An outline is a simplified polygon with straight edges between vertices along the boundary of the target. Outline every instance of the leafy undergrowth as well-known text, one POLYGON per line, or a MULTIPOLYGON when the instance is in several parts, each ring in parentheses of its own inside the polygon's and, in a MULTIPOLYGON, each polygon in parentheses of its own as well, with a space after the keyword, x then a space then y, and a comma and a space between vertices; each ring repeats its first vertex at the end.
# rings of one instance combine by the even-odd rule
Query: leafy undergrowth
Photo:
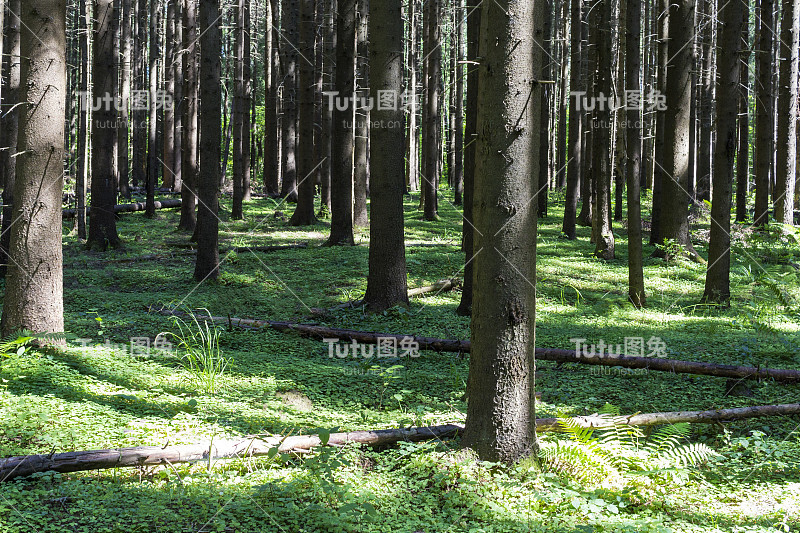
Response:
MULTIPOLYGON (((467 339, 469 320, 454 314, 461 293, 451 292, 414 300, 409 307, 371 316, 356 308, 319 312, 362 296, 366 284, 368 230, 359 230, 354 248, 321 248, 330 227, 324 219, 314 227, 296 228, 286 225, 292 207, 261 199, 248 203, 244 222, 221 219, 222 248, 308 243, 308 247, 268 252, 224 252, 219 282, 192 282, 193 257, 186 254, 187 235, 175 231, 178 213, 162 211, 154 222, 132 213, 117 223, 126 249, 103 254, 87 252, 65 226, 65 306, 68 349, 31 350, 0 359, 0 456, 144 445, 174 445, 252 434, 287 434, 464 422, 467 356, 426 352, 417 358, 364 359, 329 357, 327 343, 271 331, 217 330, 207 351, 223 370, 199 374, 177 345, 187 334, 166 317, 148 312, 148 306, 168 305, 186 309, 207 308, 213 315, 313 322, 338 327, 467 339)), ((311 454, 69 474, 40 474, 0 485, 0 531, 160 532, 361 531, 423 532, 502 531, 792 531, 800 527, 800 446, 796 418, 786 417, 690 428, 684 444, 708 447, 720 455, 673 476, 653 475, 647 484, 593 483, 586 477, 525 462, 514 468, 478 462, 453 440, 401 445, 378 451, 365 448, 324 448, 311 454)), ((577 242, 560 239, 560 205, 554 205, 539 231, 537 346, 575 348, 575 343, 623 345, 626 337, 643 338, 644 350, 678 359, 776 367, 799 367, 797 245, 786 236, 736 232, 732 269, 733 301, 729 310, 699 305, 706 267, 688 261, 645 259, 648 308, 636 311, 626 301, 626 234, 617 224, 617 259, 604 263, 592 258, 587 228, 580 228, 577 242)), ((798 385, 747 383, 729 391, 724 379, 540 362, 536 387, 543 393, 537 415, 561 417, 599 412, 607 402, 624 414, 797 402, 798 385)), ((458 210, 443 200, 439 222, 422 222, 415 197, 406 201, 406 238, 410 288, 461 275, 464 258, 460 250, 461 224, 458 210)), ((697 236, 707 232, 708 220, 695 225, 697 236)), ((695 246, 703 255, 708 247, 699 239, 695 246)), ((586 474, 587 465, 570 466, 586 474)))

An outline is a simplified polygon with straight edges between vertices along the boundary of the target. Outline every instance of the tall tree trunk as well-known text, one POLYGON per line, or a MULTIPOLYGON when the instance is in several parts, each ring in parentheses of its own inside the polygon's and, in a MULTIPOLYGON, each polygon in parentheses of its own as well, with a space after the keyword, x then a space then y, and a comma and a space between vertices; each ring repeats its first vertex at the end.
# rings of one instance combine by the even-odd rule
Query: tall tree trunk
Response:
POLYGON ((595 203, 592 228, 595 247, 594 256, 607 260, 615 258, 615 243, 611 225, 610 206, 611 181, 612 173, 610 148, 611 144, 611 128, 612 116, 610 103, 606 100, 611 96, 611 6, 609 0, 596 0, 592 9, 595 17, 594 32, 596 47, 595 95, 598 99, 593 114, 594 125, 593 130, 592 173, 596 178, 595 203))
POLYGON ((475 200, 476 248, 485 250, 475 258, 475 267, 470 366, 467 386, 468 406, 463 444, 474 448, 482 460, 515 462, 536 452, 534 380, 536 238, 537 210, 525 208, 536 192, 538 168, 537 159, 540 130, 541 85, 533 82, 541 75, 541 43, 533 42, 542 24, 543 2, 536 0, 499 0, 483 3, 483 20, 480 51, 484 63, 481 67, 475 200))
POLYGON ((251 113, 252 101, 252 77, 251 32, 251 0, 245 0, 244 9, 244 26, 245 30, 244 37, 243 78, 243 117, 242 150, 243 167, 242 172, 242 202, 248 202, 251 198, 251 184, 252 164, 251 157, 252 147, 253 117, 251 113))
POLYGON ((89 131, 91 116, 91 109, 88 93, 90 85, 90 59, 89 54, 91 35, 88 29, 91 16, 91 4, 86 0, 81 0, 79 6, 80 13, 78 22, 80 62, 80 72, 79 91, 87 97, 80 99, 79 123, 78 127, 76 177, 75 187, 76 199, 76 223, 77 237, 84 240, 87 238, 86 225, 86 198, 88 178, 89 138, 89 131))
POLYGON ((149 62, 148 71, 149 104, 148 131, 148 160, 147 167, 146 200, 147 208, 144 216, 151 218, 155 218, 155 189, 158 178, 158 172, 160 167, 158 137, 158 108, 155 104, 158 93, 159 49, 160 49, 159 36, 160 0, 150 0, 149 62))
POLYGON ((666 92, 666 105, 664 149, 664 172, 662 178, 661 219, 661 237, 663 241, 671 240, 680 245, 691 256, 696 257, 689 235, 688 209, 690 197, 688 192, 690 159, 689 146, 690 129, 692 128, 690 110, 692 97, 691 71, 693 62, 691 42, 694 32, 694 2, 690 0, 673 0, 670 8, 668 53, 671 67, 666 92))
MULTIPOLYGON (((562 232, 568 239, 572 240, 576 238, 576 227, 577 205, 580 189, 583 150, 582 143, 582 112, 577 98, 573 96, 569 100, 569 159, 567 163, 567 176, 565 205, 562 232)), ((571 57, 570 70, 570 88, 573 95, 585 91, 585 80, 581 74, 582 52, 582 43, 581 38, 583 22, 582 17, 582 0, 571 0, 571 29, 570 52, 571 57)))
MULTIPOLYGON (((662 229, 662 212, 663 184, 666 172, 665 145, 666 109, 662 107, 656 109, 656 125, 654 145, 654 169, 652 207, 651 212, 651 222, 650 245, 658 245, 663 244, 662 229)), ((657 66, 656 70, 658 94, 666 96, 669 58, 669 39, 670 5, 668 0, 658 0, 658 37, 657 66)))
POLYGON ((93 55, 93 104, 100 107, 92 114, 93 122, 91 144, 92 155, 91 164, 91 198, 90 207, 92 214, 90 219, 87 243, 88 248, 104 251, 109 247, 116 248, 123 246, 117 233, 115 213, 117 173, 117 137, 116 126, 117 114, 114 103, 107 99, 117 94, 117 63, 114 52, 115 35, 118 22, 116 8, 119 0, 95 0, 93 55))
POLYGON ((19 51, 21 64, 19 101, 25 103, 19 114, 15 191, 9 255, 11 260, 8 268, 2 316, 2 334, 5 338, 21 328, 37 332, 63 332, 61 201, 63 185, 64 130, 66 82, 66 3, 62 0, 26 0, 21 11, 13 11, 21 16, 21 24, 27 31, 21 33, 19 51))
POLYGON ((454 84, 455 84, 455 101, 454 112, 455 116, 454 157, 454 205, 463 205, 463 192, 464 170, 463 166, 464 138, 464 122, 463 112, 465 79, 463 69, 463 62, 465 54, 463 20, 464 22, 464 0, 457 0, 456 17, 456 64, 454 84))
POLYGON ((747 196, 749 192, 749 181, 750 159, 749 154, 750 144, 749 75, 750 47, 749 30, 749 20, 750 12, 749 8, 742 10, 743 21, 742 26, 742 36, 739 46, 741 51, 740 60, 740 94, 738 106, 738 139, 737 162, 736 193, 736 222, 744 222, 747 218, 747 196))
POLYGON ((235 14, 233 72, 233 134, 232 138, 233 146, 233 197, 231 217, 234 221, 243 219, 243 197, 244 153, 243 149, 245 124, 244 117, 245 110, 244 95, 244 82, 245 18, 245 6, 248 0, 237 0, 235 14))
MULTIPOLYGON (((369 222, 367 209, 368 183, 370 175, 368 158, 369 154, 370 120, 370 110, 356 108, 355 113, 354 177, 353 221, 355 226, 367 226, 369 222)), ((367 56, 368 51, 369 5, 369 0, 359 0, 357 4, 357 12, 356 63, 358 86, 357 91, 359 95, 366 97, 369 91, 369 64, 367 56)))
MULTIPOLYGON (((540 141, 539 154, 539 186, 536 192, 537 209, 539 218, 547 218, 548 197, 550 184, 549 179, 550 161, 549 157, 550 153, 549 149, 550 145, 549 125, 551 117, 551 101, 553 94, 553 85, 548 83, 541 86, 541 112, 540 123, 545 130, 545 134, 539 136, 540 141)), ((548 0, 543 0, 543 13, 544 19, 542 43, 544 50, 541 79, 548 81, 552 80, 552 66, 551 61, 553 48, 551 36, 552 18, 552 2, 548 0)))
POLYGON ((774 112, 773 103, 772 79, 773 59, 773 37, 771 28, 773 24, 773 6, 774 0, 761 0, 759 31, 756 61, 758 65, 758 74, 755 82, 756 104, 756 112, 755 177, 755 208, 754 221, 755 225, 762 226, 766 224, 768 220, 770 178, 772 158, 773 116, 774 112))
POLYGON ((326 8, 324 15, 322 52, 323 56, 322 60, 323 68, 322 76, 323 82, 321 89, 323 99, 321 108, 322 112, 322 122, 321 151, 322 159, 321 166, 322 198, 321 208, 327 210, 328 215, 331 210, 331 185, 333 129, 333 108, 327 105, 324 96, 324 92, 335 91, 335 71, 336 37, 336 20, 337 0, 327 0, 323 3, 326 8))
MULTIPOLYGON (((642 136, 640 110, 631 105, 627 111, 626 124, 625 152, 627 159, 626 169, 628 224, 628 298, 637 309, 646 304, 642 258, 642 234, 640 188, 642 136)), ((627 3, 625 27, 626 35, 624 55, 626 87, 627 91, 641 91, 640 78, 640 70, 641 0, 622 0, 627 3)))
POLYGON ((409 50, 408 73, 409 81, 407 89, 408 93, 407 109, 407 183, 409 192, 419 190, 419 147, 418 107, 417 103, 418 99, 419 48, 418 43, 419 23, 419 0, 409 0, 409 9, 408 13, 409 23, 409 50))
MULTIPOLYGON (((173 191, 175 185, 174 158, 174 105, 164 105, 163 110, 163 117, 161 133, 163 144, 162 177, 162 186, 173 191)), ((175 14, 175 1, 166 0, 167 6, 165 25, 164 60, 161 65, 164 82, 164 91, 171 99, 174 95, 175 83, 173 68, 173 63, 177 49, 174 42, 175 14)))
MULTIPOLYGON (((131 107, 133 121, 132 126, 132 157, 131 182, 134 187, 146 185, 147 177, 147 144, 148 140, 147 117, 147 107, 137 100, 131 107)), ((132 53, 133 59, 133 80, 136 91, 147 91, 147 70, 146 66, 148 17, 147 0, 136 0, 135 23, 136 28, 134 46, 132 53)))
MULTIPOLYGON (((331 231, 327 245, 354 245, 353 226, 353 167, 352 162, 354 148, 352 110, 345 105, 340 107, 334 100, 329 99, 325 104, 334 108, 331 180, 331 231)), ((339 97, 343 99, 355 93, 355 68, 356 0, 338 0, 337 25, 336 80, 335 87, 339 97)))
POLYGON ((183 0, 176 0, 175 5, 174 55, 170 62, 173 71, 174 89, 174 107, 173 120, 174 124, 173 149, 173 166, 174 178, 173 191, 182 193, 183 187, 183 110, 185 105, 184 98, 184 59, 185 53, 183 49, 183 0))
POLYGON ((717 55, 720 76, 717 88, 716 114, 717 136, 714 165, 710 236, 708 264, 703 301, 727 304, 730 298, 730 238, 732 190, 734 178, 737 137, 737 114, 740 97, 739 87, 741 62, 739 46, 741 42, 744 6, 743 2, 734 2, 719 10, 721 26, 720 44, 717 55))
POLYGON ((264 176, 265 194, 270 197, 278 196, 279 192, 279 133, 277 117, 278 113, 278 85, 275 81, 275 75, 279 65, 276 58, 280 36, 276 23, 278 16, 278 0, 266 0, 265 33, 264 75, 265 79, 265 122, 264 145, 264 176))
POLYGON ((10 0, 9 11, 12 15, 8 17, 5 29, 4 42, 3 71, 7 73, 7 82, 2 91, 2 108, 0 108, 0 134, 2 134, 2 146, 5 150, 0 151, 3 190, 2 197, 2 232, 0 236, 0 278, 5 276, 10 262, 8 256, 10 249, 11 228, 12 224, 17 157, 11 157, 18 152, 19 113, 21 108, 16 104, 22 101, 20 97, 21 55, 20 18, 12 14, 21 14, 21 0, 10 0))
POLYGON ((714 137, 713 121, 714 109, 714 82, 715 78, 714 63, 714 40, 715 0, 703 0, 699 5, 703 6, 702 16, 698 18, 698 25, 701 30, 698 37, 701 53, 699 65, 700 71, 698 89, 698 130, 699 135, 698 150, 696 198, 700 203, 704 200, 710 200, 711 186, 711 170, 713 166, 713 157, 712 148, 714 137))
POLYGON ((467 5, 467 94, 464 155, 464 182, 463 237, 463 243, 462 247, 465 254, 464 281, 461 298, 456 313, 461 316, 471 316, 473 298, 474 237, 473 215, 474 209, 474 185, 477 139, 478 88, 480 72, 478 65, 480 58, 479 53, 482 9, 480 0, 468 0, 467 5))
MULTIPOLYGON (((404 130, 401 126, 404 112, 401 108, 380 109, 376 107, 371 116, 381 127, 372 128, 370 164, 380 171, 372 173, 370 224, 369 269, 366 293, 364 299, 367 308, 375 312, 381 312, 394 306, 408 304, 407 275, 405 257, 403 197, 405 186, 404 152, 397 148, 403 144, 404 130)), ((396 96, 403 92, 403 26, 397 22, 402 19, 402 0, 373 0, 369 5, 369 15, 374 35, 370 44, 371 82, 370 96, 378 102, 378 91, 393 91, 396 96)))
POLYGON ((182 146, 184 152, 182 159, 181 217, 178 228, 188 232, 194 232, 196 225, 197 190, 199 177, 198 127, 199 85, 199 57, 197 43, 198 34, 197 27, 197 0, 183 0, 183 43, 182 47, 185 52, 184 91, 182 146))
POLYGON ((297 202, 297 161, 296 157, 297 139, 297 48, 299 44, 298 33, 298 0, 283 0, 282 19, 282 31, 286 44, 281 47, 284 76, 282 131, 283 138, 282 145, 283 154, 281 196, 290 202, 297 202))
POLYGON ((780 223, 794 225, 794 208, 797 159, 798 80, 798 55, 800 47, 800 0, 783 0, 780 47, 780 81, 778 99, 776 185, 775 190, 774 208, 775 220, 780 223))
MULTIPOLYGON (((304 59, 299 62, 299 134, 297 151, 298 157, 298 174, 300 178, 298 185, 298 200, 296 208, 289 222, 290 225, 299 226, 313 225, 317 221, 314 209, 315 186, 314 177, 315 164, 314 151, 314 131, 315 83, 314 62, 304 59)), ((300 0, 300 54, 305 58, 313 58, 315 41, 315 0, 300 0)))
POLYGON ((428 0, 423 5, 423 34, 424 38, 423 49, 424 56, 423 67, 424 98, 423 102, 422 135, 422 198, 424 202, 424 219, 430 221, 438 219, 437 208, 437 188, 440 156, 441 134, 441 120, 439 107, 440 93, 441 63, 441 0, 428 0))
POLYGON ((219 275, 218 220, 219 191, 221 128, 221 65, 219 59, 221 55, 221 32, 219 19, 220 11, 219 0, 199 0, 199 42, 201 51, 200 72, 200 139, 201 143, 198 191, 199 200, 197 226, 196 230, 198 247, 194 275, 195 280, 217 279, 219 275))
MULTIPOLYGON (((583 133, 582 147, 583 153, 581 160, 581 209, 577 217, 577 223, 583 227, 592 226, 593 214, 593 195, 594 183, 592 171, 592 158, 593 132, 591 127, 591 113, 585 110, 581 115, 582 124, 581 129, 583 133)), ((581 24, 581 38, 583 53, 581 57, 581 75, 586 81, 585 89, 590 90, 593 76, 592 71, 595 66, 595 48, 589 45, 590 26, 589 20, 588 0, 584 0, 587 4, 585 23, 581 24)))
POLYGON ((120 27, 119 58, 120 92, 119 90, 120 105, 117 136, 118 151, 117 158, 118 180, 118 190, 120 195, 127 198, 131 196, 129 188, 130 177, 129 170, 129 113, 132 69, 131 62, 132 24, 132 0, 121 0, 122 14, 120 27))

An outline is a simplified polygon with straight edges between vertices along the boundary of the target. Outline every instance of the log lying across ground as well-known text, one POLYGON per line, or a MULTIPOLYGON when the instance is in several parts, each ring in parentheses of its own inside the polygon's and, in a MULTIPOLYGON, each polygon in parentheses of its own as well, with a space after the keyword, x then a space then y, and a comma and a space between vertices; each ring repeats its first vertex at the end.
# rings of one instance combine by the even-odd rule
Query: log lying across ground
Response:
MULTIPOLYGON (((115 213, 146 211, 146 203, 142 202, 135 202, 137 203, 120 204, 116 205, 114 209, 115 213)), ((169 200, 155 201, 155 209, 164 209, 181 208, 181 199, 167 199, 169 200)), ((71 218, 76 216, 77 210, 75 209, 62 209, 62 218, 71 218)), ((90 209, 87 205, 86 212, 87 216, 91 215, 90 209)))
MULTIPOLYGON (((121 467, 149 466, 204 461, 240 457, 262 456, 277 452, 292 452, 301 453, 324 444, 318 434, 282 437, 278 436, 246 438, 181 446, 163 447, 153 446, 21 456, 0 459, 0 482, 45 471, 54 471, 64 473, 121 467)), ((619 418, 617 423, 634 426, 648 426, 683 422, 698 423, 710 423, 768 416, 800 414, 800 404, 786 404, 729 409, 637 414, 619 418)), ((382 446, 394 444, 400 441, 416 441, 451 438, 464 430, 461 424, 448 424, 438 426, 350 432, 330 434, 326 444, 334 446, 358 443, 374 446, 382 446)), ((610 426, 609 418, 593 415, 573 418, 583 427, 606 428, 610 426)), ((536 432, 552 432, 561 429, 557 418, 545 418, 536 420, 536 432)))
MULTIPOLYGON (((742 379, 773 380, 783 382, 800 382, 800 371, 796 370, 696 362, 650 357, 628 356, 619 354, 585 355, 572 350, 548 348, 535 348, 536 359, 542 360, 628 368, 742 379)), ((197 317, 248 329, 260 329, 269 328, 284 332, 293 331, 302 335, 320 339, 327 338, 336 338, 346 341, 355 341, 365 344, 377 344, 379 338, 411 339, 417 342, 420 350, 466 353, 470 351, 470 341, 432 338, 412 335, 403 335, 342 329, 280 321, 273 321, 207 316, 197 317)), ((151 308, 151 311, 167 315, 185 315, 185 313, 164 309, 151 308)))
POLYGON ((446 280, 441 280, 431 285, 410 289, 408 291, 408 297, 411 298, 434 292, 437 294, 455 289, 458 285, 458 281, 453 279, 444 279, 446 280))

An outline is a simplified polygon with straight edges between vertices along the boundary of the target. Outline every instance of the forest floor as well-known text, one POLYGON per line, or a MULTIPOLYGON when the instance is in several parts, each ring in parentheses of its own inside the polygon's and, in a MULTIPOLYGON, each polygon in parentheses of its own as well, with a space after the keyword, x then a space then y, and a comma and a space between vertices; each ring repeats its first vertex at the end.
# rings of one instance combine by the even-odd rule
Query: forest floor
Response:
MULTIPOLYGON (((469 338, 469 319, 454 314, 461 293, 454 291, 412 300, 411 307, 373 316, 353 307, 321 315, 316 311, 362 297, 366 284, 369 231, 358 231, 354 247, 321 248, 330 227, 325 219, 313 227, 295 228, 286 225, 292 208, 261 198, 246 205, 246 221, 229 221, 230 198, 225 198, 221 247, 308 243, 308 247, 270 252, 224 253, 219 282, 193 282, 193 257, 175 243, 186 243, 187 235, 175 232, 179 213, 161 210, 155 222, 138 213, 123 215, 118 224, 125 250, 89 254, 65 223, 65 318, 69 349, 26 352, 0 360, 0 456, 149 445, 178 445, 252 434, 304 434, 327 430, 377 429, 464 421, 468 358, 460 354, 423 352, 421 357, 396 359, 330 358, 325 342, 274 331, 220 330, 220 345, 228 364, 213 393, 203 387, 175 352, 131 350, 129 340, 179 330, 168 317, 148 312, 148 306, 168 305, 186 309, 205 308, 214 315, 319 323, 337 327, 458 339, 469 338)), ((380 451, 357 447, 327 448, 298 458, 283 456, 68 474, 44 473, 0 485, 0 532, 259 532, 332 531, 440 532, 561 531, 800 531, 800 418, 785 417, 692 427, 688 442, 706 444, 721 455, 694 467, 620 478, 588 475, 596 464, 541 470, 531 463, 513 467, 477 462, 453 440, 405 444, 380 451)), ((588 228, 580 228, 576 242, 559 238, 563 202, 555 198, 548 217, 541 221, 538 254, 537 347, 575 348, 574 337, 593 343, 623 344, 625 337, 660 338, 667 357, 684 360, 800 368, 800 292, 794 263, 800 262, 800 247, 790 239, 760 236, 737 228, 732 267, 733 302, 729 310, 700 305, 706 266, 683 260, 644 259, 648 307, 638 311, 627 303, 626 232, 617 222, 617 259, 606 263, 593 258, 588 228)), ((800 386, 753 381, 727 395, 725 379, 539 362, 537 388, 542 395, 537 417, 595 413, 609 403, 624 413, 706 409, 797 402, 800 386)), ((442 198, 438 223, 422 222, 415 197, 406 201, 406 233, 409 288, 423 286, 445 278, 462 277, 461 214, 442 198)), ((705 256, 708 219, 700 218, 694 227, 698 251, 705 256)))

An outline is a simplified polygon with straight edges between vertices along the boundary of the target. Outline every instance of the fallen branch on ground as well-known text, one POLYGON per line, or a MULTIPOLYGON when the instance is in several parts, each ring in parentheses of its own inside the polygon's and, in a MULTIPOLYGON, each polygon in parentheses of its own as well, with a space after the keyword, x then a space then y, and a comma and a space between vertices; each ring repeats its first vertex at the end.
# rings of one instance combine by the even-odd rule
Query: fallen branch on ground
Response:
MULTIPOLYGON (((265 456, 276 448, 278 452, 292 452, 301 453, 323 444, 318 434, 283 437, 279 436, 246 438, 181 446, 163 447, 153 446, 21 456, 0 459, 0 482, 45 471, 55 471, 64 473, 121 467, 164 465, 240 457, 265 456)), ((800 414, 800 403, 702 411, 687 411, 637 414, 616 419, 624 425, 637 426, 648 426, 683 422, 698 423, 709 423, 769 416, 800 414)), ((352 443, 380 446, 394 444, 400 441, 417 441, 455 437, 464 427, 457 423, 438 426, 351 432, 330 434, 327 445, 340 446, 352 443)), ((574 417, 575 421, 583 427, 598 428, 610 427, 609 418, 594 415, 574 417)), ((556 417, 536 420, 536 432, 550 432, 560 430, 560 425, 556 417)))
MULTIPOLYGON (((135 203, 121 204, 115 205, 114 210, 115 213, 146 211, 146 203, 142 202, 137 202, 135 203)), ((167 199, 169 200, 155 201, 155 209, 164 209, 181 208, 181 199, 167 199)), ((62 218, 72 218, 76 216, 77 210, 75 209, 62 209, 62 218)), ((86 216, 90 215, 90 209, 87 205, 86 212, 86 216)))
MULTIPOLYGON (((800 382, 800 371, 789 369, 778 369, 686 361, 651 357, 628 356, 617 354, 591 355, 580 354, 573 350, 546 348, 536 348, 535 354, 537 360, 542 360, 628 368, 744 379, 770 379, 783 382, 800 382)), ((466 353, 470 351, 470 341, 442 339, 410 335, 402 335, 341 329, 279 321, 272 321, 219 317, 198 316, 198 317, 243 328, 254 329, 271 328, 280 331, 292 331, 315 338, 336 338, 347 341, 353 340, 365 344, 377 344, 379 338, 411 339, 417 342, 421 350, 431 350, 441 352, 455 352, 466 353)), ((178 311, 151 308, 150 311, 168 315, 186 315, 178 311)))
POLYGON ((438 293, 445 292, 452 290, 458 286, 458 281, 453 279, 444 279, 446 280, 441 280, 431 285, 421 287, 408 290, 408 297, 410 298, 422 295, 427 293, 434 292, 438 293))

